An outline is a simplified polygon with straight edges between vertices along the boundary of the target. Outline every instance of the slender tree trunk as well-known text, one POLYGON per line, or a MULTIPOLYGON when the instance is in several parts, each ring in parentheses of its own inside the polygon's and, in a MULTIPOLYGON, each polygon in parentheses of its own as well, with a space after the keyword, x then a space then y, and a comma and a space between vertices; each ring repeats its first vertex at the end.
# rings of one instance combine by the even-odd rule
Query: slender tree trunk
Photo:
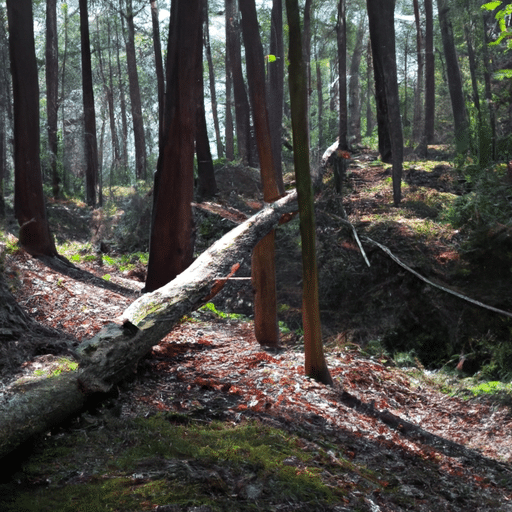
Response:
POLYGON ((83 92, 84 114, 85 144, 85 150, 87 163, 86 178, 86 190, 87 204, 91 206, 96 206, 96 192, 98 173, 98 153, 94 99, 90 45, 87 0, 79 0, 80 12, 80 21, 81 43, 83 92))
POLYGON ((130 98, 134 137, 135 155, 135 172, 137 180, 146 180, 146 149, 140 90, 136 59, 135 46, 135 37, 134 14, 132 0, 127 0, 126 14, 124 15, 127 25, 127 31, 125 43, 128 72, 130 98))
POLYGON ((361 105, 360 82, 360 69, 361 59, 364 47, 364 36, 366 32, 366 15, 362 14, 360 19, 356 36, 355 44, 350 67, 349 76, 349 91, 348 95, 349 101, 348 107, 349 115, 348 130, 349 140, 357 143, 361 143, 361 105))
POLYGON ((492 72, 488 49, 488 43, 489 43, 487 31, 485 25, 485 13, 482 11, 483 41, 484 39, 483 50, 484 72, 485 93, 485 97, 489 113, 489 117, 491 133, 491 149, 492 159, 496 159, 496 116, 493 102, 491 84, 491 74, 492 72))
POLYGON ((122 164, 124 168, 124 173, 128 174, 128 128, 126 104, 124 81, 123 80, 123 74, 121 69, 120 52, 120 38, 118 32, 118 28, 117 21, 115 21, 116 43, 116 59, 118 76, 120 100, 120 104, 122 128, 122 164))
POLYGON ((329 130, 330 134, 336 138, 339 133, 339 116, 338 111, 339 89, 339 74, 337 71, 338 67, 336 58, 336 60, 331 61, 330 65, 331 75, 330 84, 331 82, 330 93, 330 98, 329 107, 331 114, 329 118, 329 130))
MULTIPOLYGON (((254 0, 244 0, 240 4, 248 79, 260 166, 264 198, 265 202, 273 202, 284 194, 284 187, 282 177, 277 175, 272 152, 272 145, 265 89, 265 69, 263 51, 259 33, 256 6, 254 0)), ((259 243, 254 250, 252 258, 252 282, 255 295, 255 332, 258 342, 263 345, 272 346, 277 346, 279 341, 279 332, 277 318, 277 310, 275 268, 275 236, 273 231, 259 243)))
POLYGON ((268 110, 273 154, 275 171, 277 176, 282 176, 282 131, 283 109, 284 87, 284 60, 285 62, 283 35, 283 11, 282 0, 273 0, 271 16, 270 55, 274 56, 275 60, 268 63, 268 110))
POLYGON ((196 131, 197 104, 198 62, 202 45, 201 34, 203 0, 190 0, 186 2, 173 2, 169 32, 169 44, 167 58, 167 86, 163 119, 163 136, 155 177, 153 214, 146 291, 154 291, 172 280, 190 265, 193 259, 193 220, 191 206, 193 198, 194 150, 194 139, 196 131))
POLYGON ((212 55, 211 50, 209 31, 208 12, 208 5, 205 5, 204 28, 204 32, 203 37, 208 66, 209 80, 210 96, 212 108, 212 114, 216 139, 217 154, 217 158, 223 158, 224 154, 224 149, 222 143, 220 132, 220 126, 218 112, 218 107, 215 80, 215 75, 212 55))
MULTIPOLYGON (((200 199, 211 198, 216 194, 217 189, 208 133, 206 119, 204 100, 203 55, 202 45, 199 45, 197 50, 199 54, 196 61, 198 67, 197 74, 199 81, 197 88, 196 119, 196 148, 198 175, 198 181, 197 194, 200 199)), ((204 42, 203 30, 207 30, 207 26, 204 22, 208 15, 206 2, 205 0, 201 29, 201 37, 204 42)))
POLYGON ((159 21, 158 9, 156 0, 150 0, 152 20, 153 42, 155 57, 155 67, 157 79, 158 98, 159 110, 159 141, 161 140, 162 132, 162 122, 163 104, 165 88, 164 72, 160 36, 159 21))
POLYGON ((366 117, 366 136, 369 137, 372 135, 374 126, 371 101, 372 93, 372 77, 373 63, 371 47, 371 40, 372 39, 368 38, 366 54, 367 74, 366 72, 367 90, 366 117))
POLYGON ((418 152, 420 156, 427 157, 428 149, 428 145, 434 142, 435 101, 435 60, 433 38, 433 9, 432 0, 424 0, 425 14, 425 109, 425 117, 424 134, 418 152))
POLYGON ((323 351, 319 304, 318 283, 318 272, 316 258, 316 251, 314 207, 309 164, 309 137, 307 127, 307 101, 306 78, 302 57, 299 7, 297 0, 286 0, 286 4, 289 30, 289 76, 295 169, 298 195, 302 249, 303 281, 303 319, 305 354, 305 374, 327 385, 334 385, 328 369, 323 351))
MULTIPOLYGON (((7 173, 6 135, 6 122, 7 104, 8 100, 7 96, 7 92, 9 85, 5 73, 0 72, 0 218, 4 218, 5 214, 4 184, 5 184, 7 173)), ((4 70, 9 69, 8 56, 8 39, 3 22, 0 27, 0 65, 4 70)), ((0 19, 5 20, 5 12, 0 6, 0 19)))
POLYGON ((48 148, 52 181, 53 194, 54 198, 58 198, 60 194, 60 178, 58 174, 57 164, 58 144, 57 136, 58 116, 58 56, 57 15, 56 8, 57 0, 47 0, 46 21, 46 87, 48 134, 48 148))
MULTIPOLYGON (((394 19, 394 1, 367 0, 370 32, 374 66, 374 72, 376 88, 376 98, 378 109, 379 139, 379 145, 385 152, 388 141, 391 152, 394 204, 398 205, 401 200, 401 181, 403 161, 403 138, 400 111, 396 61, 394 19)), ((381 152, 381 156, 384 161, 386 155, 381 152)))
MULTIPOLYGON (((61 96, 61 98, 65 98, 66 72, 66 68, 68 48, 68 32, 69 26, 68 5, 64 4, 62 7, 64 18, 64 46, 62 58, 61 96)), ((62 147, 62 156, 63 166, 62 185, 64 190, 67 191, 67 185, 68 169, 66 155, 66 119, 65 102, 61 100, 62 135, 62 139, 61 143, 62 147)))
POLYGON ((462 80, 454 41, 452 24, 450 18, 450 9, 446 0, 437 0, 438 12, 440 26, 446 63, 446 70, 451 101, 454 120, 454 130, 456 149, 459 154, 466 152, 469 147, 469 129, 467 113, 464 97, 462 80))
POLYGON ((226 39, 227 51, 229 54, 229 62, 231 66, 231 74, 233 82, 234 97, 238 156, 245 165, 253 163, 251 144, 250 109, 244 82, 241 57, 240 36, 240 31, 238 21, 238 15, 236 7, 235 0, 226 0, 226 14, 227 18, 226 33, 226 39))
MULTIPOLYGON (((347 92, 347 58, 346 60, 347 48, 346 15, 346 0, 339 0, 338 7, 337 30, 338 66, 339 74, 339 136, 338 149, 346 151, 349 147, 348 138, 348 115, 347 92)), ((336 191, 341 194, 342 192, 343 181, 346 173, 347 160, 341 157, 341 153, 337 152, 334 161, 334 178, 336 191)))
POLYGON ((318 154, 321 155, 325 144, 323 126, 324 128, 324 109, 323 86, 322 72, 321 67, 320 58, 317 54, 316 63, 316 76, 318 111, 318 154))
POLYGON ((418 142, 421 140, 424 124, 423 112, 424 66, 424 40, 421 23, 419 8, 419 0, 413 0, 414 14, 415 18, 416 32, 417 62, 417 75, 415 91, 413 124, 412 137, 413 141, 418 142))
POLYGON ((42 183, 42 177, 39 153, 40 148, 39 121, 39 90, 33 26, 32 4, 31 0, 7 0, 7 9, 9 28, 9 40, 14 109, 14 140, 15 180, 14 203, 15 215, 20 226, 19 243, 26 251, 35 256, 40 255, 56 256, 57 252, 50 232, 46 214, 42 183))
MULTIPOLYGON (((113 87, 113 70, 111 52, 111 48, 108 44, 108 70, 109 74, 108 79, 108 85, 106 84, 107 99, 109 112, 109 119, 111 135, 113 155, 113 167, 116 168, 120 165, 120 160, 121 160, 119 144, 115 115, 113 87)), ((107 33, 108 41, 111 41, 110 21, 107 16, 107 33)))
POLYGON ((309 129, 311 129, 310 108, 312 89, 311 66, 311 18, 312 0, 305 0, 304 8, 303 23, 302 48, 303 58, 305 68, 307 89, 307 110, 308 114, 307 118, 309 129))
POLYGON ((225 4, 225 15, 226 37, 225 68, 226 99, 225 110, 225 134, 226 154, 226 158, 229 162, 234 160, 234 132, 232 110, 232 95, 233 83, 231 69, 232 69, 231 56, 231 50, 228 38, 228 34, 231 12, 228 8, 233 8, 229 4, 229 0, 227 0, 225 4))

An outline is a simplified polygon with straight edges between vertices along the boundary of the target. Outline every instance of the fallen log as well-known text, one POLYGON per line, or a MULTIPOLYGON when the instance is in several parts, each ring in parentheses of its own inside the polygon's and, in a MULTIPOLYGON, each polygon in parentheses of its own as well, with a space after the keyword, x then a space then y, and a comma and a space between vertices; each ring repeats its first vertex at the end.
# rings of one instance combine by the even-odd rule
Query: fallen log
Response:
POLYGON ((282 217, 297 210, 297 196, 295 191, 269 205, 225 235, 195 260, 193 264, 171 282, 156 291, 142 296, 128 307, 116 323, 109 324, 96 335, 79 346, 75 355, 79 364, 77 370, 63 373, 55 377, 36 379, 14 384, 0 403, 0 459, 26 441, 51 429, 82 410, 88 398, 94 394, 106 392, 122 379, 135 371, 138 361, 166 336, 183 317, 203 305, 219 292, 245 259, 250 260, 253 248, 262 238, 279 224, 282 217))

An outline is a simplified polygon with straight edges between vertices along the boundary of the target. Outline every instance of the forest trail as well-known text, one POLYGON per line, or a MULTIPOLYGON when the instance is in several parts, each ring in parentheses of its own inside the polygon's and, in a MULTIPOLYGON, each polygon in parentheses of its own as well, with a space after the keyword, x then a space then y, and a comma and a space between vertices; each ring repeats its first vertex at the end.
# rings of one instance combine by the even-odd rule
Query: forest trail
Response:
MULTIPOLYGON (((1 510, 83 510, 91 496, 102 494, 89 510, 213 511, 217 510, 432 511, 512 511, 512 416, 510 405, 443 393, 436 378, 419 368, 400 368, 384 353, 371 355, 353 343, 354 330, 333 332, 342 316, 328 322, 326 344, 327 362, 336 385, 331 389, 304 377, 301 338, 292 332, 282 335, 282 349, 264 351, 255 340, 249 319, 220 315, 212 308, 199 310, 170 333, 140 364, 136 375, 102 405, 98 405, 36 443, 27 462, 12 471, 10 466, 0 484, 1 510), (263 436, 278 431, 294 442, 295 450, 278 452, 279 467, 268 467, 251 459, 240 462, 231 452, 246 449, 235 435, 229 451, 218 457, 167 452, 176 440, 168 442, 163 432, 146 441, 145 435, 157 425, 160 433, 164 424, 192 439, 194 429, 225 431, 226 437, 251 425, 263 436), (388 411, 405 422, 394 429, 379 419, 374 411, 388 411), (409 422, 448 442, 432 443, 432 438, 404 428, 409 422), (163 491, 178 484, 190 489, 177 497, 163 491), (363 402, 349 407, 344 391, 363 402), (114 463, 133 451, 133 458, 122 467, 114 463), (284 482, 282 468, 296 480, 284 482)), ((11 280, 18 301, 40 324, 59 329, 78 341, 89 338, 122 313, 132 299, 61 275, 21 252, 7 257, 6 277, 11 280)), ((386 167, 369 165, 363 159, 349 172, 345 208, 351 221, 363 230, 377 212, 393 214, 390 186, 385 187, 386 167)), ((429 248, 428 261, 437 277, 450 277, 457 255, 444 232, 438 238, 400 237, 396 234, 413 228, 398 221, 391 224, 372 224, 373 236, 386 232, 386 242, 402 256, 414 258, 419 246, 429 248)), ((365 265, 352 240, 332 238, 342 228, 333 221, 340 212, 333 196, 324 195, 319 201, 317 217, 322 264, 338 244, 349 256, 349 264, 365 265)), ((429 173, 410 167, 404 176, 421 195, 426 193, 419 183, 425 179, 449 192, 460 184, 441 162, 429 173)), ((109 280, 132 290, 135 299, 143 285, 131 275, 93 261, 79 265, 100 277, 109 274, 109 280)), ((17 376, 56 371, 59 366, 59 354, 37 356, 25 364, 17 376)), ((410 277, 389 272, 384 282, 372 282, 374 298, 396 279, 405 284, 410 277)), ((436 204, 418 200, 410 189, 404 201, 425 216, 436 204)), ((291 285, 297 280, 289 265, 282 293, 292 303, 297 292, 291 285)), ((383 256, 374 272, 379 272, 390 262, 383 256)), ((196 440, 206 451, 214 442, 196 440)), ((286 232, 281 240, 285 250, 291 234, 286 232)), ((425 262, 416 265, 426 270, 425 262)))

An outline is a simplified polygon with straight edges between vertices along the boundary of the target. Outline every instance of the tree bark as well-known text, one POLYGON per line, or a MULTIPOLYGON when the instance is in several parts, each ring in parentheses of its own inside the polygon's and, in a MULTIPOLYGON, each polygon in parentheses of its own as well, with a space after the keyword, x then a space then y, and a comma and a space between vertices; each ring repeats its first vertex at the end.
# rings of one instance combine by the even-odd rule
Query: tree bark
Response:
POLYGON ((287 15, 289 28, 289 80, 292 122, 295 172, 299 205, 300 226, 302 249, 303 295, 302 306, 305 354, 305 374, 327 385, 333 384, 324 356, 322 341, 319 304, 318 283, 318 272, 316 256, 314 204, 311 181, 309 158, 309 140, 307 118, 307 102, 306 75, 302 57, 299 7, 297 0, 286 0, 287 15))
POLYGON ((469 128, 467 114, 464 97, 462 80, 453 35, 453 29, 449 13, 450 9, 446 0, 437 0, 438 12, 444 52, 446 63, 446 70, 451 101, 454 120, 454 132, 456 148, 458 153, 464 153, 469 147, 469 128))
POLYGON ((284 87, 284 65, 285 57, 284 52, 283 29, 283 13, 282 0, 273 0, 271 16, 270 52, 275 58, 274 62, 268 62, 268 109, 275 171, 277 176, 282 176, 282 131, 283 109, 284 87))
POLYGON ((29 383, 16 385, 0 404, 0 458, 34 436, 45 432, 80 411, 89 396, 106 391, 135 370, 138 361, 166 336, 183 317, 206 303, 223 288, 242 260, 246 259, 258 241, 277 226, 283 216, 297 210, 296 193, 294 192, 262 210, 229 232, 206 251, 188 268, 170 283, 150 294, 143 295, 124 312, 118 324, 111 323, 91 339, 82 343, 77 350, 78 370, 29 383))
POLYGON ((117 21, 115 21, 116 45, 116 60, 118 75, 119 88, 122 131, 122 164, 124 168, 124 173, 128 175, 128 126, 126 109, 125 88, 123 80, 123 74, 121 69, 120 54, 120 38, 119 38, 117 21))
POLYGON ((146 290, 153 291, 169 282, 190 265, 193 259, 194 237, 191 204, 193 200, 194 172, 194 143, 196 132, 197 100, 197 89, 199 85, 198 66, 197 61, 200 57, 202 12, 203 0, 196 0, 185 3, 173 3, 169 32, 169 43, 167 59, 167 85, 166 96, 164 100, 163 135, 154 183, 154 198, 146 290))
POLYGON ((163 63, 160 37, 159 20, 158 9, 156 0, 150 0, 151 12, 152 20, 153 42, 155 57, 155 68, 157 80, 158 99, 159 111, 159 141, 161 140, 162 134, 162 125, 163 105, 165 89, 165 84, 163 63))
POLYGON ((413 121, 412 138, 414 142, 420 141, 422 135, 424 123, 423 118, 423 102, 424 80, 424 56, 423 52, 424 46, 424 38, 421 23, 419 7, 419 0, 413 0, 414 14, 415 18, 416 32, 417 62, 417 76, 414 100, 414 110, 413 121))
POLYGON ((79 0, 82 66, 82 81, 84 110, 85 150, 87 164, 86 175, 86 192, 87 204, 90 206, 96 206, 96 191, 98 175, 98 154, 93 86, 90 43, 87 0, 79 0))
POLYGON ((367 0, 371 43, 373 56, 377 109, 378 113, 379 145, 382 161, 392 161, 393 194, 394 204, 398 205, 401 200, 401 181, 403 161, 403 138, 401 121, 396 62, 394 21, 394 0, 367 0))
POLYGON ((425 14, 425 105, 424 109, 425 113, 425 121, 423 138, 420 143, 420 147, 418 152, 421 156, 426 158, 428 154, 428 145, 433 143, 434 139, 435 103, 435 60, 433 38, 433 9, 432 0, 424 0, 425 14))
POLYGON ((58 50, 56 0, 47 0, 46 19, 46 86, 48 134, 48 149, 50 164, 50 171, 52 178, 53 197, 58 199, 60 191, 60 178, 58 174, 57 165, 58 142, 57 137, 58 115, 58 50))
POLYGON ((222 143, 220 132, 220 128, 215 80, 215 74, 211 49, 209 31, 208 10, 208 6, 206 2, 205 8, 203 34, 204 45, 208 66, 209 83, 211 104, 212 106, 212 114, 216 139, 217 153, 217 158, 220 159, 224 157, 224 149, 222 143))
POLYGON ((226 0, 226 14, 227 18, 226 31, 226 51, 229 56, 228 60, 232 77, 235 106, 235 114, 238 156, 244 164, 253 165, 254 161, 252 156, 251 139, 250 112, 249 102, 245 86, 242 69, 240 31, 235 0, 226 0))
POLYGON ((127 0, 127 7, 125 17, 127 24, 127 34, 125 43, 128 72, 130 98, 134 137, 135 153, 135 172, 137 180, 146 180, 146 161, 147 157, 146 152, 145 137, 141 101, 140 90, 136 59, 135 46, 135 37, 134 14, 132 0, 127 0))
MULTIPOLYGON (((259 33, 256 6, 254 0, 244 0, 240 5, 248 79, 257 145, 259 157, 264 199, 267 203, 273 201, 284 194, 284 187, 282 177, 277 175, 272 152, 272 140, 267 105, 265 86, 265 75, 263 51, 259 33)), ((254 291, 255 315, 255 335, 260 345, 277 346, 279 342, 279 333, 277 317, 277 310, 274 233, 270 233, 256 247, 252 257, 252 283, 254 291)))
POLYGON ((42 183, 42 176, 39 152, 40 148, 39 115, 39 90, 33 26, 32 4, 31 0, 8 0, 7 9, 9 28, 9 41, 13 92, 14 114, 14 144, 15 176, 14 209, 20 228, 19 240, 23 248, 32 255, 41 255, 56 256, 57 252, 50 231, 47 219, 42 183))
MULTIPOLYGON (((197 74, 199 81, 197 89, 196 120, 196 150, 198 179, 197 194, 200 199, 211 198, 217 193, 217 188, 214 169, 209 140, 206 119, 204 100, 204 87, 202 49, 202 42, 197 46, 198 56, 196 63, 198 67, 197 74)), ((201 25, 200 36, 203 41, 203 30, 207 30, 207 24, 203 21, 201 25)), ((205 1, 203 13, 203 20, 207 18, 207 6, 205 1)))
POLYGON ((357 143, 361 142, 361 102, 360 79, 360 67, 361 59, 364 47, 364 38, 366 31, 366 15, 362 14, 360 19, 356 35, 355 45, 351 61, 349 75, 349 91, 348 95, 349 99, 348 106, 349 117, 348 126, 348 135, 350 143, 357 143))

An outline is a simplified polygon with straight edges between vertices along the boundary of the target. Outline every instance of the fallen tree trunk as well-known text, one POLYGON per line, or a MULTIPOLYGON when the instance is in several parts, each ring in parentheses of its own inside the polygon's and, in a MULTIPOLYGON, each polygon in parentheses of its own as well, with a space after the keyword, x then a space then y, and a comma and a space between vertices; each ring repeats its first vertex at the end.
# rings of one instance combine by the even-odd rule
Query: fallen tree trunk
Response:
POLYGON ((76 355, 79 365, 76 371, 63 373, 59 376, 15 384, 0 405, 0 459, 26 441, 49 430, 80 411, 89 397, 99 392, 107 392, 114 384, 135 371, 138 361, 166 336, 183 317, 206 303, 221 290, 229 278, 239 267, 243 260, 250 259, 254 246, 281 221, 282 216, 297 211, 296 193, 292 192, 278 201, 268 206, 229 232, 195 260, 193 264, 171 282, 158 290, 143 296, 129 306, 117 323, 110 323, 95 336, 79 345, 76 355))

